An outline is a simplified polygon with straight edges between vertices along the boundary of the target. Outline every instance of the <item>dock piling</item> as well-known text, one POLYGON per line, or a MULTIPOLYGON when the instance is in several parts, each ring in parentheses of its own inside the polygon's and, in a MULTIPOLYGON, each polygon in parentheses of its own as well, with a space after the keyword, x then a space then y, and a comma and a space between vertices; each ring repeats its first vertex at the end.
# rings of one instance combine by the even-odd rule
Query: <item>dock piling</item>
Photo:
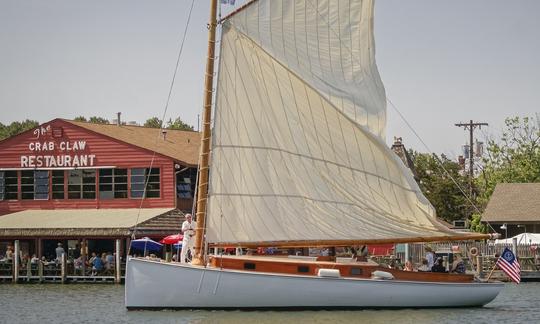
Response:
POLYGON ((121 246, 120 248, 121 243, 120 239, 116 239, 115 244, 115 253, 116 251, 115 258, 115 283, 120 283, 121 281, 121 261, 120 254, 121 246))
POLYGON ((20 251, 20 247, 19 240, 15 240, 14 242, 14 246, 15 252, 14 250, 13 269, 13 281, 14 283, 18 283, 19 275, 19 271, 20 251))

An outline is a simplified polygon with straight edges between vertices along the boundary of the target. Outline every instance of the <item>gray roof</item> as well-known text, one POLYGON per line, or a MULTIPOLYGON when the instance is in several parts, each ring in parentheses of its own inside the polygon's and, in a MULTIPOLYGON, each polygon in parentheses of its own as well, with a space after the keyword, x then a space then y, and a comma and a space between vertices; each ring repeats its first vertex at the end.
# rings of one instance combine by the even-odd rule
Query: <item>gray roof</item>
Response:
POLYGON ((27 210, 6 215, 0 217, 0 237, 5 236, 123 236, 129 235, 133 229, 139 226, 146 227, 147 230, 155 230, 174 229, 174 225, 167 221, 164 225, 154 218, 161 216, 165 217, 174 210, 170 208, 153 208, 141 209, 134 208, 130 209, 87 209, 65 210, 27 210))
POLYGON ((540 222, 540 183, 499 183, 496 187, 482 216, 482 221, 489 222, 540 222))

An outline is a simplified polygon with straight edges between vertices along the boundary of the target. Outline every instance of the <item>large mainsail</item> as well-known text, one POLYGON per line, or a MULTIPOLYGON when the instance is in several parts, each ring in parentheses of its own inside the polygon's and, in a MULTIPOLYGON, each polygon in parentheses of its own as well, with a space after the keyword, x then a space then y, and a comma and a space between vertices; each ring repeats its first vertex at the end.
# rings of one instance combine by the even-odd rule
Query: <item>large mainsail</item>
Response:
POLYGON ((316 242, 346 240, 371 241, 403 240, 422 237, 448 237, 456 234, 437 224, 434 209, 423 195, 408 170, 384 142, 386 106, 385 92, 375 64, 373 32, 373 0, 257 0, 223 22, 210 173, 210 182, 206 237, 209 243, 261 244, 265 242, 280 243, 305 241, 316 242))

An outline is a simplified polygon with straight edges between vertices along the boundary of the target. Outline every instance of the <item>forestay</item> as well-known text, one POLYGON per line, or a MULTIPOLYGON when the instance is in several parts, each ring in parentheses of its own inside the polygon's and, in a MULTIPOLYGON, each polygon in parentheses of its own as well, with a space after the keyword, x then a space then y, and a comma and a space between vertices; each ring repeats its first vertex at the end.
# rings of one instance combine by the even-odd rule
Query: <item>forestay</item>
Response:
POLYGON ((373 33, 373 0, 258 0, 223 22, 210 174, 209 203, 207 217, 207 239, 209 243, 235 243, 240 245, 267 242, 282 244, 301 241, 363 240, 370 241, 424 237, 442 237, 456 234, 436 223, 434 209, 420 191, 409 171, 384 142, 386 105, 384 89, 375 64, 373 33))

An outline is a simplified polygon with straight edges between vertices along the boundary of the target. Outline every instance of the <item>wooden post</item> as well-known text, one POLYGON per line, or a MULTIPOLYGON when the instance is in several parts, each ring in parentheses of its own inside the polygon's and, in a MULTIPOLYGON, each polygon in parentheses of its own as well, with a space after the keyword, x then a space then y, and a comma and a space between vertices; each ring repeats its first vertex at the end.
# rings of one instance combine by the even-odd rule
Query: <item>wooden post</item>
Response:
POLYGON ((65 283, 66 279, 66 259, 66 254, 64 253, 62 253, 61 258, 61 282, 64 283, 65 283))
POLYGON ((483 260, 481 256, 479 255, 476 256, 477 270, 477 276, 481 278, 483 274, 483 265, 482 260, 483 260))
POLYGON ((81 242, 81 249, 82 265, 82 276, 85 276, 86 274, 86 266, 87 256, 86 249, 87 243, 85 238, 83 238, 81 242))
POLYGON ((192 264, 197 265, 205 265, 203 253, 205 224, 208 190, 208 182, 211 128, 211 111, 213 95, 213 86, 216 36, 217 16, 217 0, 210 0, 210 14, 208 26, 208 46, 206 68, 204 94, 202 135, 201 138, 201 153, 199 169, 199 180, 198 187, 196 220, 197 224, 195 232, 194 256, 192 260, 192 264))
POLYGON ((12 269, 13 273, 13 281, 14 283, 18 283, 19 275, 19 267, 20 255, 20 251, 19 240, 15 240, 14 243, 14 247, 15 251, 14 252, 14 256, 12 264, 13 265, 12 269))
POLYGON ((38 262, 38 270, 39 282, 43 282, 43 278, 44 266, 42 261, 40 259, 38 262))
POLYGON ((116 239, 115 244, 115 283, 121 283, 121 260, 120 256, 121 254, 121 250, 120 245, 121 247, 121 243, 120 239, 116 239))
POLYGON ((512 253, 513 251, 515 258, 516 256, 516 260, 518 257, 517 242, 517 238, 515 236, 512 240, 512 253))
POLYGON ((26 270, 27 269, 26 273, 27 275, 27 280, 25 281, 29 282, 32 276, 32 266, 31 259, 28 259, 27 262, 27 266, 26 270))

